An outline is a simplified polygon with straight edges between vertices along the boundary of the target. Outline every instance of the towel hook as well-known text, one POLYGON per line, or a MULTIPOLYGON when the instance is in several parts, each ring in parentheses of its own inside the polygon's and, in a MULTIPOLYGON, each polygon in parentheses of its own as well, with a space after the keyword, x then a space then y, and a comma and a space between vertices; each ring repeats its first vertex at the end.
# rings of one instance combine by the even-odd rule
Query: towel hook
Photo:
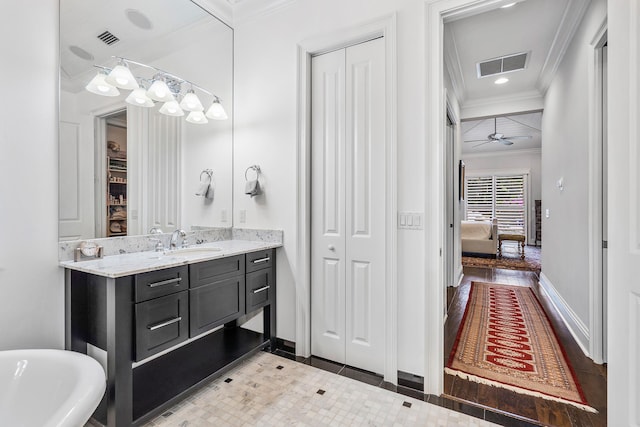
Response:
POLYGON ((200 175, 200 181, 202 181, 202 178, 203 174, 207 174, 210 180, 212 179, 213 170, 211 169, 206 169, 202 171, 200 175))
POLYGON ((256 181, 259 177, 261 172, 261 170, 259 165, 250 165, 245 171, 245 180, 248 181, 249 181, 247 174, 249 170, 253 170, 256 174, 256 181))

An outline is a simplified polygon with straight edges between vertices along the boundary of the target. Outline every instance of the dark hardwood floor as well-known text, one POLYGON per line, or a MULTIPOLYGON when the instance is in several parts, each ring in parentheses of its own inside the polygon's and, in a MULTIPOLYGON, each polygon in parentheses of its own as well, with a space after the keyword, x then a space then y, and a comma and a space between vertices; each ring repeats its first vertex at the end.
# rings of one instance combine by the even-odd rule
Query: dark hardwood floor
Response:
POLYGON ((573 339, 569 331, 539 288, 537 275, 532 272, 483 268, 474 268, 464 267, 464 280, 459 287, 448 292, 450 301, 447 320, 445 324, 445 361, 449 357, 468 298, 471 281, 481 281, 514 285, 529 286, 534 289, 550 319, 566 352, 589 404, 598 410, 596 415, 565 404, 513 392, 508 390, 464 380, 457 377, 445 374, 445 397, 486 408, 491 408, 499 413, 507 413, 531 423, 548 426, 570 426, 574 427, 605 426, 607 417, 606 396, 606 366, 598 365, 587 358, 573 339))

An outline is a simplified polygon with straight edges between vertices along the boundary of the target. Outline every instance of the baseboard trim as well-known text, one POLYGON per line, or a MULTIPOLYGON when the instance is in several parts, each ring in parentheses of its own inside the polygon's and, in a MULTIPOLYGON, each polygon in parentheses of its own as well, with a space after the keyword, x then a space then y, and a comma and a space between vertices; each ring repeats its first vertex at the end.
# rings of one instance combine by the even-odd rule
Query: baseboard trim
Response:
POLYGON ((455 286, 458 287, 460 286, 464 277, 463 268, 461 264, 459 267, 458 274, 458 278, 457 282, 455 286))
POLYGON ((276 349, 284 351, 292 354, 295 355, 295 352, 296 346, 295 342, 279 338, 276 338, 275 343, 275 345, 276 349))
POLYGON ((559 314, 561 318, 580 348, 587 357, 591 357, 588 350, 589 346, 590 338, 589 330, 585 323, 581 320, 556 289, 554 285, 544 273, 540 273, 539 279, 540 287, 547 296, 550 302, 559 314))

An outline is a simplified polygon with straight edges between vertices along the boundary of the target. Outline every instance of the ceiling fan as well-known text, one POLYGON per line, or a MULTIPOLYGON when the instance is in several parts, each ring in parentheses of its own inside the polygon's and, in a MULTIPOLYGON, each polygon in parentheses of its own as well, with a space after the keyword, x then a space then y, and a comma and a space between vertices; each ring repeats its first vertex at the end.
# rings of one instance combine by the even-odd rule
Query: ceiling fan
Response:
POLYGON ((488 135, 486 139, 468 140, 463 141, 466 143, 479 142, 479 144, 474 145, 473 148, 489 143, 494 142, 499 142, 507 146, 513 145, 515 143, 511 140, 518 139, 530 139, 533 137, 529 135, 515 136, 506 136, 503 134, 497 132, 497 118, 494 118, 494 133, 488 135))

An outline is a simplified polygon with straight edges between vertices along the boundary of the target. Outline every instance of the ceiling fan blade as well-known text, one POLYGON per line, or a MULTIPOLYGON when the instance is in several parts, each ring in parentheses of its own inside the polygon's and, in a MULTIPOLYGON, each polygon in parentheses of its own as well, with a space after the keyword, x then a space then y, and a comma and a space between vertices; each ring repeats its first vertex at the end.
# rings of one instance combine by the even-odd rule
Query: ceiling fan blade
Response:
POLYGON ((506 139, 501 139, 500 142, 505 145, 509 146, 514 144, 513 142, 506 139))
POLYGON ((491 141, 485 141, 481 143, 473 146, 472 148, 475 148, 481 146, 490 142, 493 142, 491 141))
POLYGON ((488 142, 487 139, 479 139, 475 140, 470 140, 462 141, 466 143, 477 142, 488 142))
POLYGON ((503 139, 530 139, 533 137, 529 135, 526 136, 504 136, 503 139))

